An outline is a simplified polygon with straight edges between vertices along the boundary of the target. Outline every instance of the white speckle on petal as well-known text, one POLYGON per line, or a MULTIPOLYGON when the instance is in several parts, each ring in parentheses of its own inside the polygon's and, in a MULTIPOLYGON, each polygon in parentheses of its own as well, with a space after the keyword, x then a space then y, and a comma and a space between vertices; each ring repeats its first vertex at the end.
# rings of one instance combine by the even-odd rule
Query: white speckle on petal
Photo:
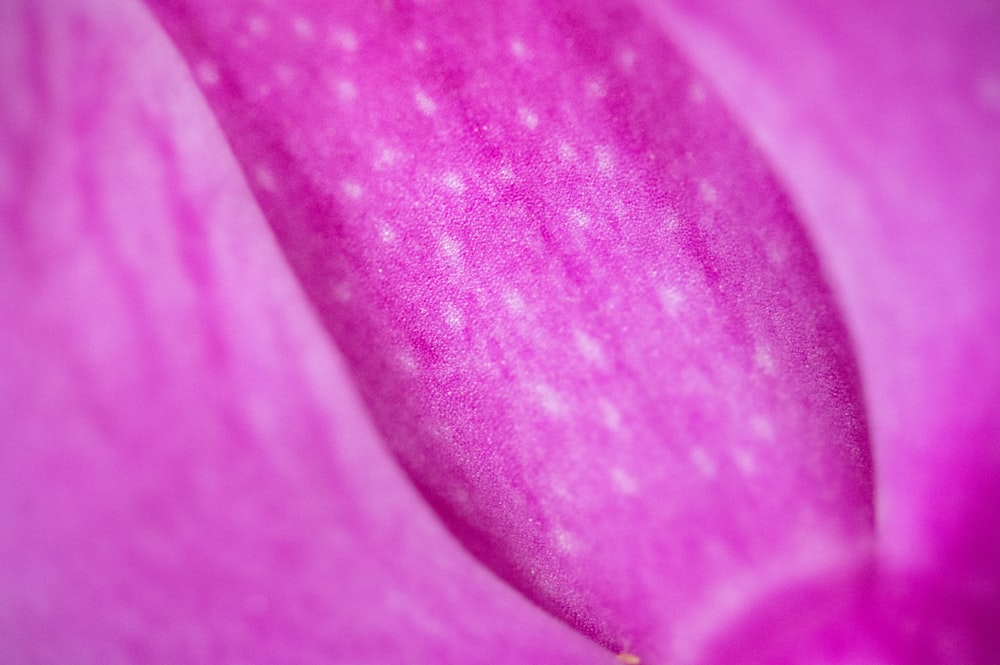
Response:
POLYGON ((416 38, 413 43, 414 49, 419 52, 425 52, 427 47, 426 40, 422 38, 416 38))
POLYGON ((357 37, 353 31, 347 28, 339 27, 332 30, 329 38, 330 42, 335 46, 346 52, 352 53, 356 51, 358 47, 357 37))
POLYGON ((758 345, 755 349, 753 360, 755 365, 764 373, 768 375, 774 375, 775 371, 774 361, 770 351, 766 346, 758 345))
POLYGON ((504 304, 511 313, 517 315, 523 315, 526 309, 526 305, 520 292, 515 289, 508 289, 503 295, 504 304))
POLYGON ((465 184, 461 177, 457 174, 452 172, 448 172, 442 178, 442 183, 449 189, 456 193, 463 193, 465 190, 465 184))
POLYGON ((576 161, 578 158, 578 153, 572 145, 564 141, 559 143, 558 151, 558 155, 561 161, 567 162, 570 161, 576 161))
POLYGON ((573 534, 562 528, 556 528, 553 532, 554 539, 558 548, 565 553, 575 553, 579 548, 579 539, 573 534))
POLYGON ((634 495, 638 490, 638 483, 635 478, 624 469, 617 467, 613 467, 610 472, 611 478, 615 486, 621 494, 634 495))
POLYGON ((689 92, 689 97, 691 101, 697 104, 701 104, 705 102, 707 98, 707 94, 704 85, 698 82, 695 82, 690 85, 689 92))
POLYGON ((398 159, 400 155, 399 155, 398 151, 388 147, 383 147, 375 160, 374 165, 376 168, 380 168, 393 165, 398 159))
POLYGON ((252 35, 260 36, 266 33, 268 29, 267 23, 265 19, 256 15, 252 15, 247 20, 247 25, 252 35))
POLYGON ((623 48, 618 55, 618 62, 622 70, 628 72, 632 70, 634 66, 636 58, 636 52, 630 48, 623 48))
POLYGON ((673 287, 662 287, 659 292, 659 298, 664 311, 672 318, 678 315, 680 307, 684 300, 684 296, 680 291, 673 287))
POLYGON ((523 41, 519 39, 515 39, 511 41, 510 50, 513 56, 518 59, 524 59, 527 54, 527 48, 523 41))
POLYGON ((379 227, 379 236, 383 242, 389 244, 394 242, 396 238, 396 233, 392 227, 383 222, 379 227))
POLYGON ((605 358, 603 350, 600 344, 585 332, 581 330, 575 330, 573 334, 576 346, 581 355, 590 362, 600 365, 605 364, 605 358))
POLYGON ((752 475, 756 473, 757 467, 756 461, 753 455, 750 451, 743 449, 734 449, 731 454, 737 466, 744 475, 752 475))
POLYGON ((461 328, 464 323, 464 318, 460 309, 452 303, 446 303, 443 308, 443 317, 446 323, 451 327, 455 329, 461 328))
POLYGON ((269 192, 273 193, 277 191, 277 185, 275 177, 269 167, 262 165, 258 165, 254 171, 254 179, 261 188, 269 192))
POLYGON ((715 187, 711 183, 706 180, 701 180, 699 183, 699 194, 703 201, 710 203, 716 202, 718 198, 718 193, 715 187))
POLYGON ((550 386, 541 382, 535 386, 534 391, 539 403, 545 411, 553 415, 561 415, 564 410, 562 400, 558 393, 550 386))
POLYGON ((534 130, 537 128, 539 121, 538 115, 530 109, 524 108, 519 108, 518 113, 519 117, 523 125, 524 125, 530 130, 534 130))
POLYGON ((292 82, 296 77, 296 70, 291 66, 285 63, 280 63, 275 66, 275 75, 277 79, 283 83, 288 84, 292 82))
POLYGON ((603 398, 599 400, 599 407, 601 414, 602 421, 607 428, 612 431, 616 431, 620 430, 622 423, 622 415, 616 406, 606 399, 603 398))
POLYGON ((202 61, 195 67, 196 77, 199 83, 205 86, 214 86, 218 84, 219 80, 219 72, 217 67, 212 61, 202 61))
POLYGON ((350 285, 346 282, 340 282, 333 285, 331 289, 331 294, 335 302, 345 303, 351 300, 353 294, 350 285))
POLYGON ((449 235, 443 235, 440 240, 439 243, 442 254, 449 259, 455 259, 459 258, 461 251, 461 246, 458 241, 449 235))
POLYGON ((417 368, 417 362, 411 353, 403 352, 397 356, 397 362, 402 369, 410 373, 415 372, 417 368))
POLYGON ((717 468, 715 463, 704 449, 696 446, 691 449, 689 453, 690 459, 705 478, 714 478, 717 473, 717 468))
POLYGON ((772 423, 767 418, 757 415, 750 418, 749 423, 750 428, 754 435, 759 439, 770 441, 774 439, 774 431, 772 423))
POLYGON ((573 208, 568 211, 567 215, 570 221, 580 227, 588 227, 592 222, 591 218, 581 210, 573 208))
POLYGON ((345 80, 337 81, 336 88, 338 96, 345 101, 352 101, 356 99, 358 95, 357 87, 353 81, 345 80))
POLYGON ((604 98, 607 94, 607 90, 606 85, 603 80, 597 79, 591 79, 585 84, 585 88, 587 96, 596 99, 604 98))
POLYGON ((310 40, 314 37, 314 32, 312 24, 309 20, 303 17, 296 17, 293 21, 293 29, 298 37, 303 40, 310 40))
POLYGON ((597 170, 604 174, 609 174, 613 171, 614 165, 610 149, 605 146, 598 146, 595 150, 595 156, 597 163, 597 170))
POLYGON ((418 90, 414 96, 415 103, 420 112, 428 116, 432 115, 436 112, 437 106, 433 99, 427 95, 424 91, 418 90))
POLYGON ((361 198, 363 191, 361 185, 354 181, 349 180, 341 181, 341 186, 344 193, 350 199, 356 200, 361 198))

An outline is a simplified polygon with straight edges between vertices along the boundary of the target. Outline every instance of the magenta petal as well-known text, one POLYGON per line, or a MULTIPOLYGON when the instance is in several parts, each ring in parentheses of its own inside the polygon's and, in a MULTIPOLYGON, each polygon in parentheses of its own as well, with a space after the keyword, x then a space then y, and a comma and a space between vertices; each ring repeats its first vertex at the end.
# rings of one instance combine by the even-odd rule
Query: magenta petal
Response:
POLYGON ((485 571, 448 535, 384 452, 335 352, 287 270, 216 126, 172 48, 142 8, 129 2, 24 1, 0 6, 0 210, 0 663, 137 663, 602 663, 611 656, 538 610, 485 571))
POLYGON ((806 217, 856 340, 872 426, 881 546, 891 566, 938 572, 951 584, 983 598, 1000 599, 1000 370, 1000 196, 1000 4, 988 2, 801 2, 778 0, 769 3, 685 0, 677 2, 649 2, 726 98, 742 122, 763 145, 806 217))
POLYGON ((654 28, 629 3, 493 2, 372 3, 367 0, 227 3, 151 1, 198 77, 290 260, 346 357, 386 439, 448 524, 471 550, 534 600, 608 646, 666 662, 688 661, 721 622, 785 579, 839 566, 866 548, 872 520, 866 425, 849 345, 811 249, 780 187, 723 109, 654 28))

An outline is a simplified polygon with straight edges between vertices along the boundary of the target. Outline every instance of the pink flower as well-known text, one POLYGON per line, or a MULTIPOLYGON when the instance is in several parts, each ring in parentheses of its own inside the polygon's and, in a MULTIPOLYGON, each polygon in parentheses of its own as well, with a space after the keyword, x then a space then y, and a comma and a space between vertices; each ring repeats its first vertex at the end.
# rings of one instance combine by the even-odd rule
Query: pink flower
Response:
POLYGON ((975 3, 758 3, 697 0, 459 2, 199 0, 11 0, 0 9, 0 663, 615 663, 669 663, 994 662, 1000 652, 1000 346, 1000 230, 1000 37, 997 8, 975 3))

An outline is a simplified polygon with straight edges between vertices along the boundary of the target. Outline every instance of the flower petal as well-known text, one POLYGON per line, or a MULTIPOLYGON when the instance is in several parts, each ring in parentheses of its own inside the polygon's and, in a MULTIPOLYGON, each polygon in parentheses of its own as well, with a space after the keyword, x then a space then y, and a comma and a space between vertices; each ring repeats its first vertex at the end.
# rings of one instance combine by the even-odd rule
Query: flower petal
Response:
POLYGON ((1000 291, 997 266, 1000 261, 1000 199, 995 192, 1000 173, 1000 9, 996 3, 801 2, 776 0, 767 3, 684 0, 669 2, 648 2, 720 91, 769 156, 800 207, 831 277, 858 348, 860 367, 870 408, 877 476, 879 528, 883 550, 893 567, 944 572, 950 583, 995 601, 1000 595, 1000 411, 996 406, 1000 388, 1000 291))
POLYGON ((629 3, 511 2, 500 12, 492 2, 373 3, 365 1, 219 3, 151 1, 199 78, 295 270, 347 358, 383 434, 431 502, 469 548, 527 595, 608 646, 671 662, 689 659, 707 633, 775 582, 838 564, 863 548, 871 528, 871 491, 865 423, 850 348, 810 247, 780 188, 726 113, 655 29, 629 3))
POLYGON ((26 1, 0 5, 0 210, 0 525, 0 661, 7 663, 448 663, 609 663, 611 656, 534 607, 483 569, 444 530, 381 446, 338 358, 285 265, 220 133, 174 50, 142 7, 126 1, 26 1))

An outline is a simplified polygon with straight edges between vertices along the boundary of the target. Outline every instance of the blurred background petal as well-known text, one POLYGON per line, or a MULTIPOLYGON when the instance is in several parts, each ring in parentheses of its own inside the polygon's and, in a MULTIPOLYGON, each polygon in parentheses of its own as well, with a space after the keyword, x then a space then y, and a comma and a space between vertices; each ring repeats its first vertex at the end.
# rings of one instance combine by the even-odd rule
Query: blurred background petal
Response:
POLYGON ((0 663, 164 663, 602 663, 612 656, 548 616, 490 575, 451 538, 384 451, 339 359, 284 262, 217 126, 172 47, 143 7, 130 1, 4 1, 0 7, 0 403, 0 663))
POLYGON ((716 2, 712 0, 645 1, 722 95, 737 118, 764 149, 803 216, 835 290, 857 347, 872 429, 881 551, 892 565, 911 571, 945 570, 950 583, 982 597, 1000 598, 1000 447, 1000 343, 1000 198, 996 193, 1000 172, 1000 7, 994 2, 716 2))

